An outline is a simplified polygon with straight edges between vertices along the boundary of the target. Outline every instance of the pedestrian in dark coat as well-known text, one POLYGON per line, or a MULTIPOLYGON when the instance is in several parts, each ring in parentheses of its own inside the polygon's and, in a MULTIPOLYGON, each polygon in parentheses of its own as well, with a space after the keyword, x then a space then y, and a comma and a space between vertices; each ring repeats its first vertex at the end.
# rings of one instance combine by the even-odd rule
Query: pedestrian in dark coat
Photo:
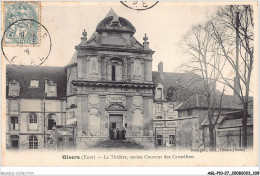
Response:
POLYGON ((114 138, 113 129, 111 127, 110 132, 110 139, 112 140, 114 138))
POLYGON ((114 127, 113 132, 113 138, 115 141, 116 137, 116 129, 114 127))
POLYGON ((117 127, 116 134, 116 139, 119 139, 119 131, 117 127))
POLYGON ((125 140, 126 139, 125 135, 126 137, 126 130, 124 129, 121 131, 122 135, 122 139, 125 140))

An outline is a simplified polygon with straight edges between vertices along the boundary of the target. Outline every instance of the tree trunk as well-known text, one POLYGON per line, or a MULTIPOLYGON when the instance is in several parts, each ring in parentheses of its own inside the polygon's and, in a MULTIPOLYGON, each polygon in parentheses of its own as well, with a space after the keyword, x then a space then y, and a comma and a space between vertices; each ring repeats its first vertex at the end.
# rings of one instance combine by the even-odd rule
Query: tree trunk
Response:
POLYGON ((211 107, 210 98, 211 95, 209 93, 207 96, 207 101, 209 106, 208 110, 208 114, 209 130, 209 136, 210 140, 209 142, 209 146, 211 149, 215 149, 215 140, 214 131, 213 116, 213 111, 211 107))
POLYGON ((210 138, 209 145, 211 149, 215 149, 216 145, 215 147, 215 139, 214 141, 215 137, 214 132, 214 126, 213 128, 211 124, 211 128, 209 125, 209 136, 210 138))
POLYGON ((247 126, 248 110, 248 103, 247 101, 243 103, 243 112, 242 127, 242 146, 243 148, 247 148, 247 126))

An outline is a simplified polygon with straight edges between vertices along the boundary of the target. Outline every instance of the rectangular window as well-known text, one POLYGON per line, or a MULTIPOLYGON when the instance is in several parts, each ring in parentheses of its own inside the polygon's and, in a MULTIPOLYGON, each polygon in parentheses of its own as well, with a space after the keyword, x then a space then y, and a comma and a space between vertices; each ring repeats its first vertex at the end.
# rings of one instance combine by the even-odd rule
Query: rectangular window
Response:
POLYGON ((116 73, 116 66, 114 65, 112 65, 112 71, 111 69, 112 73, 112 81, 115 81, 116 73))
POLYGON ((53 127, 56 126, 56 121, 55 123, 54 119, 48 119, 48 130, 52 130, 53 127))
POLYGON ((38 123, 37 122, 35 123, 31 123, 30 121, 29 125, 29 129, 32 130, 37 130, 38 128, 38 123))
POLYGON ((29 142, 29 149, 38 149, 38 142, 29 142))
POLYGON ((49 91, 51 92, 55 92, 56 90, 56 86, 49 86, 49 91))
POLYGON ((157 89, 158 93, 158 99, 162 99, 162 88, 159 88, 157 89))
POLYGON ((30 85, 30 87, 34 88, 38 88, 39 81, 37 80, 31 80, 30 85))
POLYGON ((175 135, 169 135, 169 144, 175 144, 175 135))
POLYGON ((157 104, 157 112, 161 112, 162 110, 162 104, 157 104))
POLYGON ((17 90, 17 85, 18 87, 17 83, 12 83, 11 82, 10 87, 11 85, 10 90, 17 90))
POLYGON ((161 135, 157 135, 157 145, 161 146, 163 141, 162 142, 163 138, 162 140, 163 136, 161 135))
POLYGON ((8 84, 10 85, 9 92, 9 96, 18 96, 19 88, 18 84, 16 83, 10 83, 12 84, 8 84))
POLYGON ((15 117, 11 117, 11 130, 18 130, 18 117, 17 117, 13 116, 15 117))

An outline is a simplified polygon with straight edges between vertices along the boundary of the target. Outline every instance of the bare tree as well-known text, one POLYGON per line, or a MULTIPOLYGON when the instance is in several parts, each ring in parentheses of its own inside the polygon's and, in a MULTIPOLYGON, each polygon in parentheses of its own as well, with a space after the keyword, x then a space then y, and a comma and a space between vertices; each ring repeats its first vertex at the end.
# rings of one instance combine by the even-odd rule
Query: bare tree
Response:
POLYGON ((199 75, 203 82, 203 87, 204 89, 202 93, 205 97, 208 105, 208 109, 207 116, 209 124, 209 139, 210 137, 209 145, 212 149, 216 147, 215 140, 215 126, 221 113, 221 104, 225 89, 223 87, 223 92, 221 93, 216 89, 217 83, 221 77, 220 72, 224 67, 226 62, 218 53, 221 49, 212 37, 212 25, 208 22, 202 25, 200 24, 193 27, 192 30, 187 33, 184 37, 182 41, 181 48, 182 46, 183 51, 191 57, 191 61, 187 64, 181 65, 184 71, 194 74, 199 75), (217 118, 213 117, 217 114, 217 118))
POLYGON ((229 64, 233 70, 236 74, 235 79, 231 79, 225 76, 222 72, 223 71, 216 68, 220 74, 222 78, 223 83, 233 90, 235 94, 240 100, 243 107, 242 132, 242 147, 247 148, 247 129, 248 109, 250 86, 250 82, 252 74, 254 59, 254 30, 253 7, 246 5, 240 5, 238 6, 228 6, 220 7, 216 15, 210 19, 210 23, 212 27, 212 37, 218 44, 221 49, 221 52, 218 51, 220 55, 222 55, 229 64))

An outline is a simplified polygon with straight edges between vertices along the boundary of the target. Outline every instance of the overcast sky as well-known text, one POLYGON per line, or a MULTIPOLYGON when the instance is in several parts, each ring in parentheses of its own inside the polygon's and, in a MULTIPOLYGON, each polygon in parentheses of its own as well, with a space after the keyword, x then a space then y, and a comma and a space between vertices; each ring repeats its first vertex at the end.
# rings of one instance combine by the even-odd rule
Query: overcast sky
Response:
POLYGON ((104 2, 102 3, 96 2, 42 2, 41 22, 48 30, 51 36, 53 45, 51 53, 47 61, 42 65, 55 66, 64 66, 69 62, 75 51, 75 46, 79 44, 83 29, 86 29, 89 39, 95 30, 97 25, 107 14, 112 7, 117 14, 122 17, 127 19, 135 26, 136 30, 135 36, 140 43, 143 43, 143 37, 146 32, 149 39, 151 49, 155 51, 153 58, 153 70, 157 70, 157 64, 162 60, 164 64, 164 71, 170 72, 174 72, 184 61, 188 59, 186 55, 185 57, 177 46, 183 35, 190 30, 193 25, 203 22, 207 19, 206 13, 209 15, 215 12, 216 6, 208 4, 191 3, 163 2, 159 2, 157 5, 150 9, 142 11, 138 11, 130 9, 124 6, 119 2, 104 2))

